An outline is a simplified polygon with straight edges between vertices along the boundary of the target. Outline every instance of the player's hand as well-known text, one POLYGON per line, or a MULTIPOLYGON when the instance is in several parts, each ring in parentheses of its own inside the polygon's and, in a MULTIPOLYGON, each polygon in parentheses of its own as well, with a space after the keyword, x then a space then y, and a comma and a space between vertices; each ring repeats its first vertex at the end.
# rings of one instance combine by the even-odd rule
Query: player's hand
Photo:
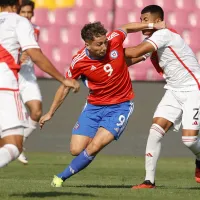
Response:
POLYGON ((44 127, 45 122, 50 120, 52 117, 53 116, 49 113, 47 113, 41 117, 39 121, 40 129, 42 129, 43 125, 44 127))
POLYGON ((79 91, 80 87, 80 86, 79 82, 74 79, 68 79, 68 78, 64 80, 63 83, 66 87, 68 87, 73 88, 73 92, 75 93, 79 91))
POLYGON ((157 30, 159 29, 163 29, 167 27, 167 26, 165 21, 160 21, 162 22, 154 23, 154 29, 158 29, 157 30))
POLYGON ((23 52, 22 53, 20 58, 20 62, 23 63, 27 60, 29 56, 28 55, 25 51, 23 52))

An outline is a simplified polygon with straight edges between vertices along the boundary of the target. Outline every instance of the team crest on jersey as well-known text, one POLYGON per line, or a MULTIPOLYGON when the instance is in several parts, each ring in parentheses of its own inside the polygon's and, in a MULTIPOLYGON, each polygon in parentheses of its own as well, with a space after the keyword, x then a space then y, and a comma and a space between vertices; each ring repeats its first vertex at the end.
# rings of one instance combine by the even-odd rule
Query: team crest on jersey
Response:
POLYGON ((114 51, 111 51, 110 56, 111 58, 116 59, 118 56, 118 52, 116 50, 112 50, 114 51))

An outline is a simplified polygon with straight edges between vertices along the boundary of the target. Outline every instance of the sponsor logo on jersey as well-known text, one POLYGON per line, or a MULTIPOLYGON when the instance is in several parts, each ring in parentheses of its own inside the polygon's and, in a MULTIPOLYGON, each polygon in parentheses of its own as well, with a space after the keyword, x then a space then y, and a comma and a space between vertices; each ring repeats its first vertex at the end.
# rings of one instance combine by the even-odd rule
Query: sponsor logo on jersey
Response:
POLYGON ((96 70, 96 67, 93 65, 92 65, 90 70, 92 71, 96 70))
POLYGON ((115 37, 119 35, 118 33, 114 32, 108 37, 108 40, 111 40, 115 37))
POLYGON ((111 51, 110 56, 111 58, 116 59, 118 56, 118 52, 116 50, 112 50, 114 51, 111 51))

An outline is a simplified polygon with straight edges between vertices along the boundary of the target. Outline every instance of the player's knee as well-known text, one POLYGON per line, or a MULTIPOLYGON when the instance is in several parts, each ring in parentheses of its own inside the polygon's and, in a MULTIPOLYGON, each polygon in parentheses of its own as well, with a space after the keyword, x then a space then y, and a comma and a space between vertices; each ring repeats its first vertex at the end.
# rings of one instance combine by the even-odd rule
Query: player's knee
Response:
MULTIPOLYGON (((19 156, 21 151, 20 151, 19 147, 18 147, 13 144, 5 144, 2 148, 6 149, 10 155, 11 159, 11 160, 15 160, 15 159, 19 157, 17 156, 19 156)), ((21 149, 22 151, 22 148, 21 149)))
POLYGON ((40 117, 41 119, 42 114, 42 110, 41 109, 37 109, 35 110, 30 113, 30 115, 31 119, 35 121, 39 121, 40 117))
POLYGON ((182 140, 183 144, 189 148, 190 148, 194 145, 195 145, 198 139, 198 136, 182 136, 182 140))
POLYGON ((79 147, 71 146, 70 148, 70 152, 72 156, 78 156, 83 150, 83 149, 79 147))
POLYGON ((88 152, 90 152, 90 155, 94 155, 98 153, 102 148, 103 147, 99 144, 95 142, 91 142, 87 148, 88 152))

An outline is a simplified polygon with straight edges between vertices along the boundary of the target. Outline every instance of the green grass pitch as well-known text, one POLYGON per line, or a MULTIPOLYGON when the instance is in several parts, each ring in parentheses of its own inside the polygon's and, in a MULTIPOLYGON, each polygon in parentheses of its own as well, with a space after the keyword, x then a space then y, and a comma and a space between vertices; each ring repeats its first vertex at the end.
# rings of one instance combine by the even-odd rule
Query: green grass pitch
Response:
POLYGON ((146 190, 131 190, 131 186, 142 182, 144 177, 144 158, 129 156, 109 156, 99 155, 88 168, 66 181, 63 188, 52 188, 50 185, 53 175, 63 170, 70 161, 72 157, 62 153, 27 153, 30 161, 26 167, 17 161, 0 170, 0 199, 3 200, 7 199, 12 200, 24 200, 28 199, 33 200, 72 200, 107 200, 111 199, 118 200, 141 200, 145 199, 158 200, 179 200, 184 199, 191 200, 200 198, 200 185, 195 182, 194 177, 194 158, 161 158, 158 164, 156 187, 156 189, 146 190))

